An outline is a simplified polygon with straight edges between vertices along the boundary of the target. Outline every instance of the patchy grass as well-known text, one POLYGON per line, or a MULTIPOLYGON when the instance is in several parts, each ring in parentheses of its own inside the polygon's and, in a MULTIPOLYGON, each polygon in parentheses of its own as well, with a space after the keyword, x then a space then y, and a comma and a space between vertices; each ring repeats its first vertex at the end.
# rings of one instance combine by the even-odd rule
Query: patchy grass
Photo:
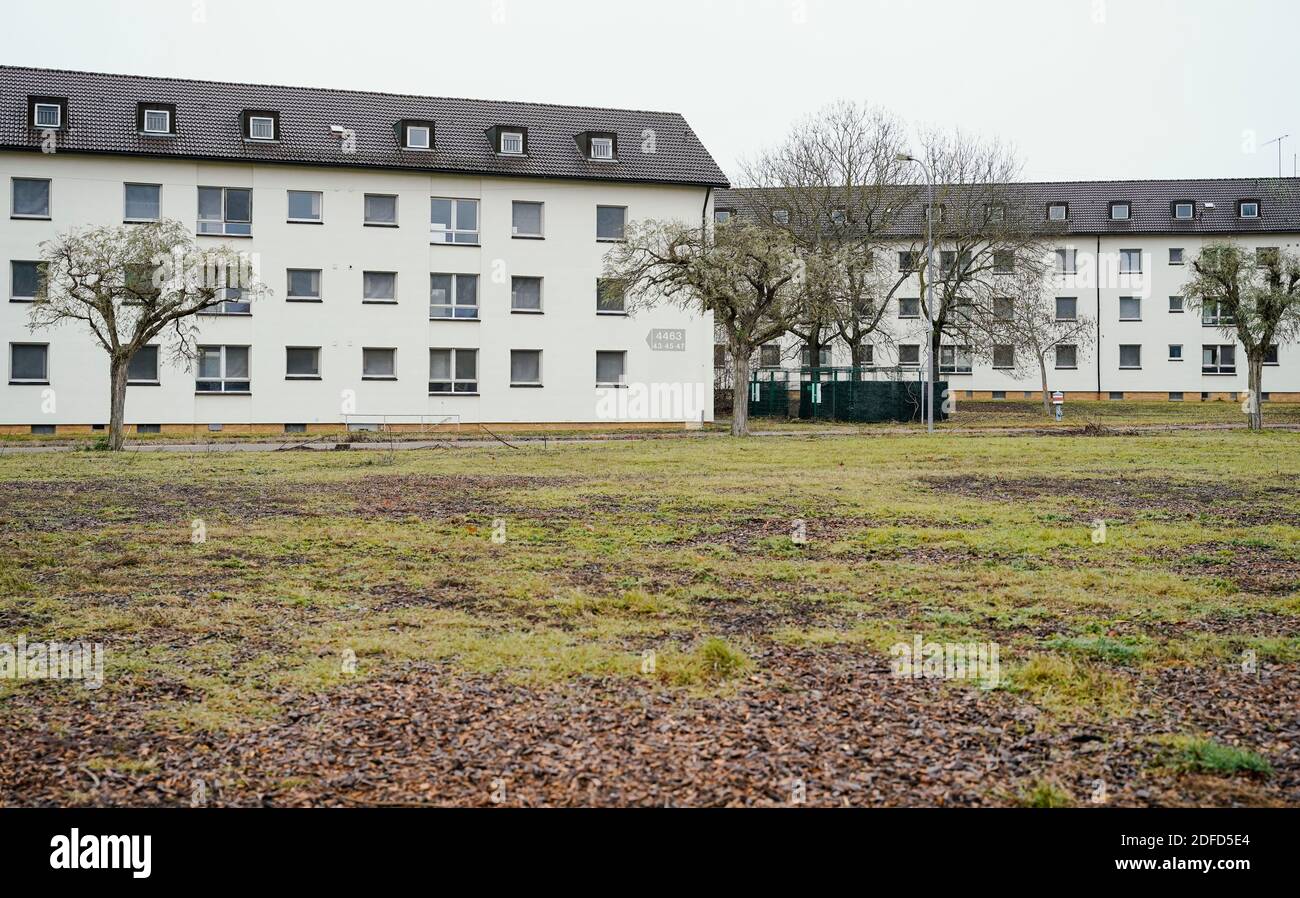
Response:
POLYGON ((1226 775, 1243 774, 1266 776, 1272 774, 1272 767, 1268 760, 1252 751, 1220 743, 1208 738, 1183 735, 1167 738, 1161 759, 1162 763, 1178 772, 1226 775))

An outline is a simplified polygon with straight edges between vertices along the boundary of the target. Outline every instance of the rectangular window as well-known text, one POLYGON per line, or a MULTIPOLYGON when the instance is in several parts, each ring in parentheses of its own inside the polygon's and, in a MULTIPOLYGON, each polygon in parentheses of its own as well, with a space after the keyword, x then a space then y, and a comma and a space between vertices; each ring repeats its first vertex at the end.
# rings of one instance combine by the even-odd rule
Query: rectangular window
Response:
POLYGON ((1184 393, 1180 391, 1172 391, 1168 393, 1168 401, 1183 401, 1184 397, 1184 393))
POLYGON ((251 393, 250 366, 250 348, 246 346, 215 346, 198 346, 198 367, 195 392, 206 393, 251 393))
POLYGON ((1108 394, 1108 399, 1112 401, 1122 401, 1124 398, 1124 393, 1121 391, 1110 391, 1108 394))
POLYGON ((10 375, 9 379, 11 383, 48 383, 48 344, 10 343, 10 375))
POLYGON ((408 125, 405 130, 406 137, 405 146, 409 149, 429 149, 431 145, 431 129, 427 126, 408 125))
POLYGON ((139 348, 129 361, 128 366, 127 380, 128 384, 146 384, 150 385, 159 383, 159 347, 155 345, 147 345, 139 348))
POLYGON ((33 103, 34 124, 40 128, 61 128, 61 105, 57 103, 33 103))
POLYGON ((1168 313, 1181 314, 1184 312, 1184 298, 1181 296, 1170 296, 1168 299, 1168 313))
MULTIPOLYGON (((827 347, 823 347, 819 349, 818 360, 816 367, 823 368, 827 368, 832 367, 833 363, 832 359, 833 353, 831 348, 827 347)), ((810 362, 811 354, 807 347, 802 347, 800 354, 800 363, 803 368, 807 368, 814 367, 810 362)))
POLYGON ((1183 361, 1183 346, 1180 344, 1169 344, 1169 355, 1168 357, 1170 361, 1183 361))
POLYGON ((395 380, 395 348, 378 348, 368 347, 362 349, 362 380, 380 379, 385 380, 395 380))
POLYGON ((1077 346, 1070 344, 1060 344, 1055 347, 1055 369, 1073 369, 1077 368, 1077 346))
POLYGON ((1194 216, 1194 202, 1188 201, 1178 201, 1173 204, 1173 217, 1178 220, 1191 220, 1194 216))
POLYGON ((21 261, 15 260, 11 263, 10 292, 10 300, 18 302, 30 302, 36 300, 46 268, 46 263, 38 261, 21 261))
POLYGON ((510 356, 511 372, 511 386, 541 386, 541 350, 511 350, 510 356))
POLYGON ((617 386, 624 384, 625 374, 625 361, 626 353, 622 351, 596 351, 596 380, 597 386, 617 386))
POLYGON ((511 312, 542 312, 542 278, 538 277, 526 276, 528 277, 512 277, 511 290, 511 312))
POLYGON ((364 224, 372 226, 397 226, 397 195, 364 194, 364 224))
POLYGON ((1268 365, 1279 365, 1279 344, 1271 344, 1265 348, 1263 364, 1268 365))
POLYGON ((543 237, 543 203, 527 201, 512 201, 512 236, 519 237, 543 237))
POLYGON ((898 359, 900 366, 918 366, 920 363, 920 348, 919 344, 902 344, 899 346, 898 359))
POLYGON ((1119 317, 1121 321, 1137 321, 1141 320, 1141 298, 1134 296, 1121 296, 1119 299, 1119 317))
POLYGON ((760 347, 760 367, 769 368, 781 367, 781 347, 777 344, 767 344, 760 347))
POLYGON ((901 272, 915 271, 920 270, 922 263, 921 258, 921 254, 913 251, 900 251, 898 254, 898 270, 901 272))
POLYGON ((993 256, 993 269, 994 273, 1012 273, 1014 270, 1014 253, 1010 251, 994 251, 993 256))
POLYGON ((1047 216, 1049 221, 1066 221, 1068 218, 1068 203, 1052 203, 1048 205, 1048 212, 1047 216))
POLYGON ((1140 274, 1142 270, 1141 258, 1142 254, 1140 249, 1121 249, 1119 252, 1119 274, 1140 274))
POLYGON ((992 366, 996 369, 1009 369, 1014 368, 1014 347, 1009 345, 993 346, 993 355, 992 366))
POLYGON ((506 155, 522 155, 524 152, 524 136, 522 132, 516 131, 502 131, 500 135, 500 144, 499 153, 506 155))
POLYGON ((1137 369, 1141 367, 1141 346, 1134 344, 1121 344, 1119 347, 1119 367, 1122 369, 1137 369))
POLYGON ((1055 297, 1055 318, 1059 321, 1073 321, 1077 320, 1077 297, 1055 297))
POLYGON ((286 379, 307 379, 316 380, 320 379, 320 347, 291 347, 286 347, 286 379))
POLYGON ((146 108, 143 113, 143 131, 150 134, 167 134, 171 132, 171 115, 169 110, 163 109, 154 109, 146 108))
POLYGON ((154 184, 137 184, 127 183, 125 187, 124 220, 129 222, 156 221, 160 218, 160 198, 161 186, 154 184))
POLYGON ((323 194, 318 191, 288 190, 287 195, 287 221, 297 223, 318 223, 322 221, 322 204, 323 194))
POLYGON ((446 318, 467 319, 477 319, 479 314, 477 296, 478 276, 470 274, 431 274, 430 319, 446 318))
POLYGON ((397 274, 392 272, 365 271, 363 275, 363 302, 374 303, 387 303, 396 302, 396 282, 397 274))
POLYGON ((1203 374, 1212 374, 1219 375, 1236 373, 1235 358, 1235 344, 1224 344, 1220 345, 1203 345, 1202 360, 1202 366, 1203 374))
POLYGON ((1206 300, 1202 305, 1202 322, 1203 326, 1211 327, 1229 325, 1234 324, 1234 317, 1230 312, 1228 303, 1220 300, 1206 300))
POLYGON ((1130 219, 1131 209, 1129 202, 1110 202, 1110 218, 1114 221, 1126 221, 1130 219))
POLYGON ((1168 263, 1171 265, 1184 265, 1184 250, 1181 248, 1170 248, 1168 263))
POLYGON ((445 393, 478 394, 477 357, 477 350, 468 348, 430 348, 429 394, 445 393))
POLYGON ((972 370, 972 361, 969 347, 941 346, 939 354, 939 370, 941 374, 969 374, 972 370))
POLYGON ((11 215, 16 218, 39 218, 44 219, 50 217, 50 179, 12 178, 12 189, 11 215))
POLYGON ((617 279, 600 278, 596 279, 596 310, 598 314, 624 314, 626 310, 625 288, 623 282, 617 279))
POLYGON ((622 206, 598 206, 596 210, 597 225, 596 236, 598 241, 620 241, 624 239, 626 223, 627 208, 622 206))
POLYGON ((434 197, 431 201, 431 243, 476 245, 480 243, 479 212, 479 201, 475 199, 446 198, 434 197))
POLYGON ((198 234, 237 236, 251 236, 251 190, 243 188, 198 187, 198 222, 196 230, 198 234))
POLYGON ((969 252, 963 251, 959 254, 955 251, 940 251, 940 266, 941 272, 945 275, 951 274, 955 272, 959 263, 963 273, 971 266, 971 257, 969 252))
POLYGON ((592 137, 590 140, 590 155, 591 159, 606 160, 613 159, 613 139, 608 137, 592 137))
POLYGON ((874 345, 865 345, 860 348, 860 356, 859 361, 861 367, 874 367, 874 345))
POLYGON ((898 303, 899 311, 897 316, 901 319, 914 319, 920 317, 920 298, 899 298, 898 303))
POLYGON ((321 301, 321 271, 305 269, 287 269, 287 289, 286 300, 291 301, 321 301))
POLYGON ((248 123, 249 130, 248 137, 253 140, 274 140, 276 136, 275 131, 275 118, 268 116, 248 116, 248 123))
POLYGON ((1259 206, 1258 202, 1250 200, 1243 200, 1238 203, 1239 217, 1243 219, 1255 219, 1259 217, 1259 206))
POLYGON ((203 310, 203 314, 226 315, 246 315, 251 314, 251 303, 246 298, 241 288, 222 288, 219 293, 223 300, 203 310))
POLYGON ((992 310, 993 318, 998 321, 1011 321, 1014 317, 1014 300, 1010 297, 993 297, 992 310))
POLYGON ((733 212, 728 209, 716 209, 714 215, 715 223, 722 224, 728 223, 731 219, 733 212))
POLYGON ((1055 250, 1056 262, 1056 272, 1060 275, 1073 275, 1077 273, 1077 251, 1073 248, 1059 248, 1055 250))
POLYGON ((995 390, 990 392, 991 399, 996 400, 1006 400, 1006 391, 1001 391, 995 390))
POLYGON ((779 225, 788 225, 789 221, 789 211, 786 209, 774 209, 771 214, 773 222, 779 225))

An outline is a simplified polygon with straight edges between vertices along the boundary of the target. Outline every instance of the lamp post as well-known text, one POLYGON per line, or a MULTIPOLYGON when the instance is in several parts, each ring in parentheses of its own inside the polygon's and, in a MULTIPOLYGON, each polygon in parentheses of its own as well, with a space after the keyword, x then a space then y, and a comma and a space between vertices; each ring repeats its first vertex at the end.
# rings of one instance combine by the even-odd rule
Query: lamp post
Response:
POLYGON ((934 188, 933 179, 929 167, 920 159, 905 153, 900 153, 895 156, 896 161, 915 163, 921 167, 926 179, 927 191, 927 207, 925 211, 926 233, 926 271, 925 302, 927 326, 927 339, 926 343, 923 412, 926 422, 928 433, 933 433, 934 428, 933 389, 933 375, 935 367, 933 357, 934 328, 933 315, 933 262, 934 248, 932 222, 934 203, 934 188))

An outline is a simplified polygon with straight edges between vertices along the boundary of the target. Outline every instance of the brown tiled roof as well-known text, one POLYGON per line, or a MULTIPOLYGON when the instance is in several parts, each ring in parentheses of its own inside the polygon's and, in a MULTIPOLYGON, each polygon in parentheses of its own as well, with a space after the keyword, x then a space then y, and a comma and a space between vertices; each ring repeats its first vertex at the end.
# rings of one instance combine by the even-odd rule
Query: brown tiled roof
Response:
POLYGON ((680 114, 518 102, 444 98, 315 88, 257 85, 0 66, 0 150, 39 150, 41 134, 29 124, 28 96, 67 97, 67 127, 57 135, 59 151, 250 162, 255 161, 492 175, 725 186, 727 178, 680 114), (142 136, 137 129, 137 104, 143 102, 175 104, 175 137, 142 136), (273 144, 243 140, 240 115, 246 110, 278 111, 282 138, 273 144), (498 157, 485 132, 497 124, 527 128, 529 156, 521 158, 498 157), (434 152, 401 149, 394 124, 405 119, 428 119, 436 123, 434 152), (575 137, 586 130, 617 133, 618 160, 597 162, 583 158, 575 137), (329 132, 333 124, 356 132, 356 154, 343 155, 339 138, 329 132))

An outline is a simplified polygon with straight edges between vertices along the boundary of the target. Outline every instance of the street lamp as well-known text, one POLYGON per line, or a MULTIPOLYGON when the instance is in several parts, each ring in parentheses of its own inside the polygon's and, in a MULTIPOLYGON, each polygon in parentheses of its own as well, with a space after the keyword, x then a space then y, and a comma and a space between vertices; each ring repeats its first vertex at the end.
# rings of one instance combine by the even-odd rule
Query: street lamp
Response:
POLYGON ((924 384, 923 414, 926 420, 928 433, 933 433, 934 427, 933 376, 934 366, 933 353, 934 333, 933 310, 933 283, 934 279, 933 264, 934 247, 932 228, 932 221, 934 206, 934 188, 933 179, 929 167, 920 159, 905 153, 898 153, 895 157, 896 162, 915 163, 921 167, 926 178, 927 190, 927 207, 925 212, 926 230, 926 269, 925 302, 927 326, 926 358, 924 384))

